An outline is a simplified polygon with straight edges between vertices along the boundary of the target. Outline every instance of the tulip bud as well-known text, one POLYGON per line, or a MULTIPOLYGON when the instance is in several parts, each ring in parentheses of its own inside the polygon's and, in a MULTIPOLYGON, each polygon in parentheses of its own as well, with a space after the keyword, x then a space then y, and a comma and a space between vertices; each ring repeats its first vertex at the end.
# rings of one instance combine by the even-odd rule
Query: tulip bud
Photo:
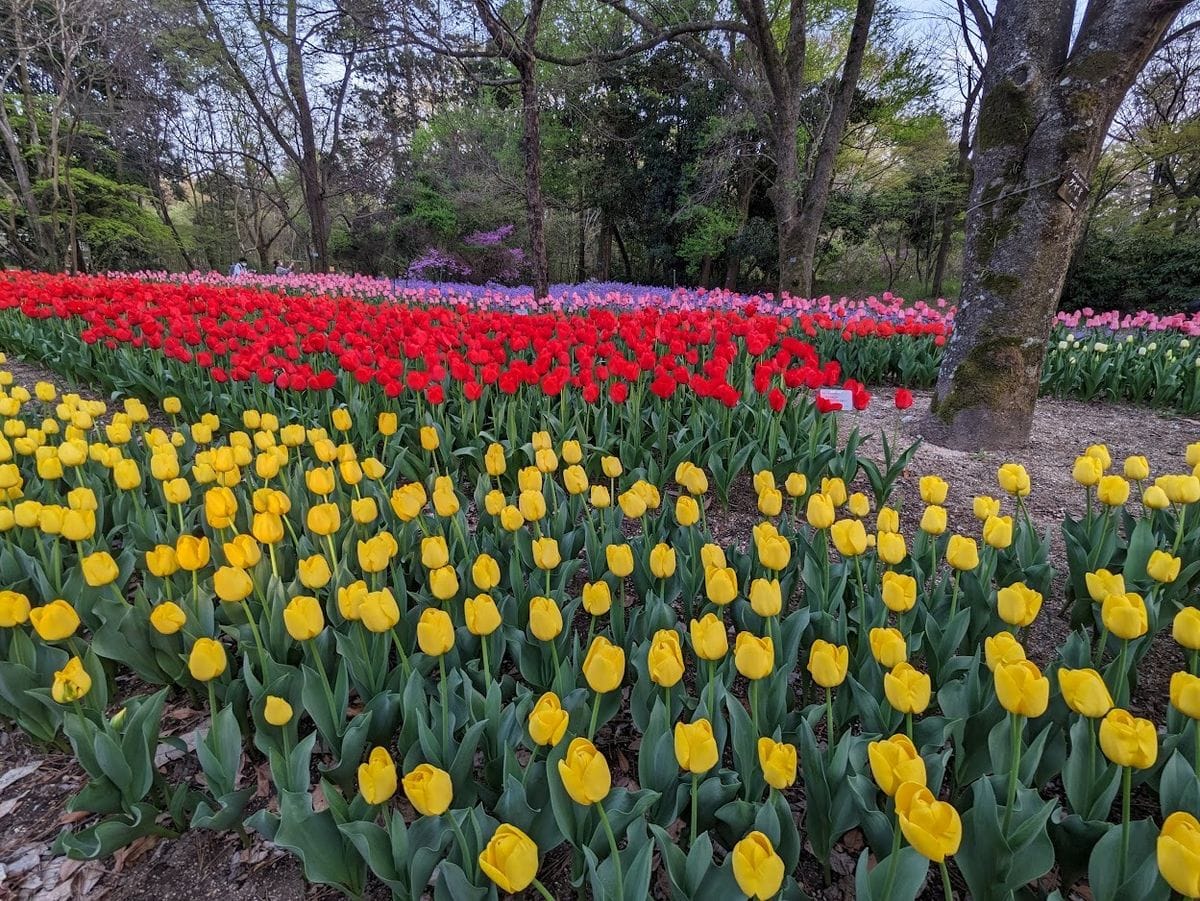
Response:
POLYGON ((590 740, 580 737, 572 740, 564 756, 558 763, 558 770, 564 789, 577 804, 584 806, 602 802, 611 789, 611 773, 606 759, 590 740))
POLYGON ((771 636, 759 637, 743 630, 737 634, 735 642, 735 666, 740 674, 752 681, 764 678, 774 670, 774 646, 771 636))
POLYGON ((1153 723, 1149 719, 1136 718, 1126 710, 1114 708, 1102 719, 1099 730, 1099 741, 1103 752, 1108 759, 1117 765, 1141 769, 1152 767, 1157 760, 1158 748, 1157 734, 1153 723))
POLYGON ((1080 715, 1093 719, 1103 717, 1113 706, 1113 701, 1107 687, 1099 673, 1093 669, 1071 669, 1063 668, 1058 670, 1059 687, 1065 702, 1072 711, 1080 715))
POLYGON ((817 639, 812 645, 807 666, 808 671, 818 685, 825 688, 833 688, 841 684, 845 679, 849 662, 849 649, 843 645, 834 645, 822 639, 817 639))
POLYGON ((446 771, 423 762, 402 778, 402 783, 405 795, 416 811, 423 816, 439 816, 449 808, 453 799, 453 789, 450 776, 446 771))
POLYGON ((756 830, 749 833, 735 845, 731 852, 734 876, 739 888, 748 898, 760 901, 775 897, 782 885, 785 875, 785 866, 782 859, 776 852, 769 838, 762 832, 756 830))
POLYGON ((1041 594, 1020 582, 997 590, 997 611, 1001 619, 1009 625, 1021 627, 1029 626, 1036 618, 1044 601, 1041 594))
POLYGON ((1164 881, 1173 889, 1187 899, 1200 896, 1200 823, 1194 815, 1185 811, 1177 811, 1166 817, 1156 844, 1156 855, 1158 867, 1164 881))
POLYGON ((1049 682, 1041 673, 1034 663, 1026 660, 1016 662, 999 664, 993 671, 996 693, 1001 704, 1008 712, 1029 717, 1037 717, 1043 714, 1048 706, 1049 682))
POLYGON ((371 752, 367 762, 359 765, 357 773, 359 792, 369 805, 380 805, 389 801, 395 793, 397 786, 397 775, 394 762, 384 747, 375 747, 371 752))
POLYGON ((625 654, 623 649, 614 644, 601 635, 594 638, 588 650, 581 669, 590 688, 597 693, 605 693, 617 689, 623 680, 625 667, 625 654))
POLYGON ((674 729, 674 749, 677 762, 682 770, 689 773, 700 774, 708 772, 718 763, 719 755, 710 721, 702 718, 690 724, 677 722, 674 729))
POLYGON ((532 839, 518 828, 510 824, 500 824, 478 858, 480 868, 504 893, 517 894, 524 891, 533 881, 536 876, 538 867, 538 848, 532 839))
POLYGON ((880 788, 888 797, 894 797, 900 786, 906 782, 913 782, 919 785, 926 784, 926 770, 924 761, 920 756, 912 742, 905 734, 898 734, 886 740, 873 741, 868 744, 868 759, 873 777, 880 788))
POLYGON ((539 698, 529 716, 528 725, 531 737, 535 744, 543 746, 555 746, 562 739, 568 726, 569 716, 562 708, 558 697, 552 692, 547 692, 539 698))
POLYGON ((921 714, 927 708, 931 698, 931 680, 928 674, 920 672, 906 662, 901 662, 884 675, 884 691, 890 705, 899 712, 906 714, 921 714))

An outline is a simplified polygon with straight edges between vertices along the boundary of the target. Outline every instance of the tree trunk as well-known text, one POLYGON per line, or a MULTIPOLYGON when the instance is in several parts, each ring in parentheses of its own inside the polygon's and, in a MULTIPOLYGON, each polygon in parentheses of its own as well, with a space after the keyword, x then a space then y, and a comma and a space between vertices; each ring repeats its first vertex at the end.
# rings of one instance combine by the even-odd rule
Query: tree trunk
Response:
POLYGON ((579 200, 580 206, 577 212, 576 266, 576 281, 582 284, 586 279, 586 221, 585 210, 583 206, 582 188, 579 193, 579 200))
POLYGON ((798 293, 805 297, 812 293, 817 243, 832 184, 837 153, 844 135, 861 70, 875 8, 875 0, 858 0, 841 77, 820 141, 811 175, 808 180, 801 205, 799 221, 799 252, 793 269, 799 278, 798 293))
POLYGON ((542 299, 548 295, 549 279, 544 227, 545 209, 541 186, 540 115, 537 84, 535 79, 536 61, 531 56, 518 66, 522 101, 522 134, 521 143, 524 162, 524 175, 528 236, 529 234, 531 276, 535 299, 542 299))
POLYGON ((601 211, 601 224, 599 234, 599 248, 598 257, 599 281, 608 282, 611 277, 612 247, 612 227, 606 213, 601 211))
POLYGON ((1105 5, 1094 1, 1083 18, 1074 52, 1068 53, 1073 3, 1050 4, 1040 0, 1000 0, 996 13, 975 138, 974 173, 967 221, 963 287, 954 331, 943 358, 925 436, 947 446, 978 449, 1018 446, 1028 440, 1047 341, 1073 249, 1087 205, 1067 189, 1072 182, 1090 183, 1109 124, 1127 91, 1184 0, 1113 0, 1105 5))
POLYGON ((800 230, 799 214, 800 178, 797 151, 797 118, 781 110, 775 127, 776 176, 772 191, 772 198, 776 213, 777 226, 779 280, 779 292, 799 296, 807 296, 806 278, 802 273, 800 258, 803 246, 800 230))
MULTIPOLYGON (((956 176, 970 194, 971 163, 970 157, 971 145, 971 125, 974 107, 981 85, 977 81, 968 91, 960 123, 960 134, 958 142, 958 156, 956 168, 956 176)), ((945 210, 932 281, 932 293, 934 297, 941 297, 943 291, 945 271, 955 223, 957 204, 945 210)))
POLYGON ((612 228, 612 232, 622 261, 622 265, 625 281, 629 283, 632 279, 631 263, 625 243, 622 237, 619 227, 614 224, 612 228))

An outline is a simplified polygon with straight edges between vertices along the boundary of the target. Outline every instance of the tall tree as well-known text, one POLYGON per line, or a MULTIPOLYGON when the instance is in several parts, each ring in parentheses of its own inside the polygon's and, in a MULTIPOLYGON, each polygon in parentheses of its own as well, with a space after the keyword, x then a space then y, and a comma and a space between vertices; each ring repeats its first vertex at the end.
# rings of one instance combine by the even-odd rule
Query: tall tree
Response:
MULTIPOLYGON (((770 190, 776 213, 780 290, 804 297, 811 293, 819 229, 828 203, 836 158, 846 128, 862 68, 876 6, 875 0, 857 0, 839 76, 826 85, 815 116, 805 116, 813 85, 807 81, 809 22, 808 0, 791 0, 786 4, 769 4, 764 0, 732 0, 737 20, 710 23, 713 31, 736 32, 742 43, 731 42, 728 53, 690 31, 672 36, 703 58, 742 98, 762 130, 770 138, 776 173, 770 190), (801 159, 801 144, 807 151, 801 159)), ((670 28, 672 21, 661 19, 652 3, 647 11, 627 0, 601 0, 652 34, 670 28)))
POLYGON ((352 82, 359 51, 358 34, 337 3, 302 6, 299 0, 197 0, 197 7, 224 67, 256 112, 260 122, 298 172, 309 223, 313 262, 321 270, 328 268, 329 207, 328 186, 332 161, 338 147, 347 93, 352 82), (321 98, 313 97, 310 83, 322 69, 333 75, 321 98))
POLYGON ((1049 332, 1086 207, 1085 198, 1109 125, 1127 92, 1187 0, 1090 0, 1075 30, 1075 0, 998 0, 991 31, 973 151, 973 178, 967 219, 963 287, 954 330, 943 360, 925 434, 937 442, 958 447, 1003 447, 1023 443, 1029 436, 1049 332))

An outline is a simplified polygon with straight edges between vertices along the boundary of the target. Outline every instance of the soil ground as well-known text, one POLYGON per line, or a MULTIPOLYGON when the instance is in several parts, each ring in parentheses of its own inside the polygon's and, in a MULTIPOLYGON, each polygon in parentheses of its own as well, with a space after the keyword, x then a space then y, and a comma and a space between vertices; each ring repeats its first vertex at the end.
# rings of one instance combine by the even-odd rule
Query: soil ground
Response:
MULTIPOLYGON (((50 847, 63 826, 82 822, 82 816, 65 812, 68 798, 80 788, 85 777, 69 753, 34 746, 22 734, 0 726, 0 899, 238 899, 330 898, 335 892, 306 885, 297 860, 255 837, 244 848, 236 836, 194 830, 175 840, 142 839, 106 861, 80 863, 53 856, 50 847)), ((950 483, 950 528, 977 534, 971 510, 972 498, 979 493, 998 494, 995 469, 1005 461, 1023 462, 1032 478, 1029 510, 1041 530, 1053 529, 1052 560, 1059 571, 1066 569, 1058 524, 1064 515, 1082 512, 1083 494, 1071 480, 1072 461, 1089 444, 1106 441, 1117 467, 1127 454, 1146 454, 1154 473, 1183 471, 1186 444, 1200 438, 1200 422, 1136 407, 1045 399, 1039 405, 1030 444, 1010 453, 952 451, 923 444, 896 489, 910 528, 920 505, 917 482, 921 474, 939 474, 950 483)), ((843 414, 844 425, 906 445, 919 437, 919 423, 928 406, 929 394, 918 394, 913 408, 902 412, 892 407, 890 393, 879 395, 867 412, 843 414)), ((833 885, 823 887, 819 865, 805 853, 800 875, 810 896, 833 900, 853 897, 853 868, 862 845, 861 835, 852 832, 833 856, 833 885)), ((1168 640, 1160 642, 1145 660, 1146 676, 1139 684, 1134 706, 1161 721, 1165 708, 1169 675, 1183 663, 1178 649, 1168 640)), ((709 520, 722 541, 743 541, 758 518, 749 484, 734 495, 729 512, 709 520)), ((1028 640, 1032 656, 1043 664, 1068 631, 1054 598, 1049 598, 1028 640)), ((185 702, 168 710, 165 727, 184 738, 207 727, 204 712, 190 709, 185 702)), ((95 396, 34 365, 10 359, 5 367, 28 387, 41 378, 88 396, 95 396)), ((566 855, 552 855, 543 863, 542 878, 561 897, 570 897, 566 855)), ((247 761, 242 779, 258 781, 258 803, 270 803, 261 762, 247 761)), ((599 741, 615 764, 630 735, 624 741, 599 741)), ((382 886, 373 885, 368 897, 387 898, 382 886)), ((925 887, 930 898, 942 896, 932 881, 925 887)), ((1075 888, 1068 896, 1087 899, 1087 888, 1075 888)), ((873 439, 863 453, 877 455, 879 442, 873 439)), ((178 759, 167 766, 186 767, 188 762, 178 759)))

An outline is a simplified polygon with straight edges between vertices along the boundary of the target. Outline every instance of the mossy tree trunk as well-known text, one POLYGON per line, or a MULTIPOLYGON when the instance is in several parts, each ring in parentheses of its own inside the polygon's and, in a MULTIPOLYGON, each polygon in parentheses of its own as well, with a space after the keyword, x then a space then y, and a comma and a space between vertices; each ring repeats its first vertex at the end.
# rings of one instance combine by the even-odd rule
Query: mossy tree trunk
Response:
POLYGON ((1046 346, 1074 245, 1086 213, 1086 201, 1070 185, 1090 183, 1109 125, 1124 96, 1186 0, 1091 0, 1073 42, 1071 36, 1075 4, 1070 0, 998 0, 973 147, 973 178, 968 207, 962 291, 954 330, 942 363, 925 435, 937 443, 964 448, 1008 447, 1025 443, 1030 431, 1046 346))

